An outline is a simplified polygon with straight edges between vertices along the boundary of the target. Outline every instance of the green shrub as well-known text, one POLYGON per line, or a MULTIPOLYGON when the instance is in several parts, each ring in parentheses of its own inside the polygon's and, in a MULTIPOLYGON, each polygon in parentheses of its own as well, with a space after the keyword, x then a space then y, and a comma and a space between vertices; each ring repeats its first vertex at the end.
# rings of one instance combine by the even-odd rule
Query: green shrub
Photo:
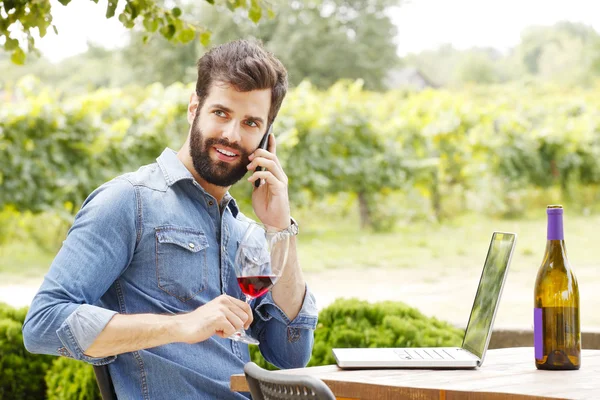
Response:
POLYGON ((18 322, 22 325, 24 322, 28 309, 29 308, 25 307, 18 309, 12 307, 4 303, 0 303, 0 320, 5 319, 12 320, 18 322))
POLYGON ((93 367, 89 364, 75 360, 62 357, 56 359, 46 374, 47 396, 47 400, 101 400, 100 392, 96 382, 93 367))
MULTIPOLYGON (((372 304, 368 302, 355 299, 339 299, 320 312, 318 325, 315 334, 315 341, 311 359, 308 366, 316 366, 334 364, 335 360, 332 353, 332 348, 359 347, 416 347, 439 346, 460 346, 464 332, 447 323, 423 315, 416 309, 399 302, 386 301, 372 304)), ((252 361, 264 368, 275 369, 275 367, 265 361, 256 346, 251 346, 250 351, 252 361)))
MULTIPOLYGON (((437 319, 424 316, 416 309, 399 302, 386 301, 373 304, 355 299, 339 299, 320 312, 318 325, 315 334, 315 343, 309 366, 327 365, 335 363, 331 350, 335 347, 415 347, 438 346, 459 346, 463 335, 463 331, 437 319)), ((21 329, 27 311, 26 307, 18 310, 0 303, 0 390, 0 399, 97 400, 101 400, 92 365, 66 358, 30 354, 24 348, 21 329)), ((251 360, 266 369, 277 369, 262 358, 258 346, 250 346, 251 360)))
POLYGON ((45 398, 46 386, 44 377, 53 359, 53 356, 37 355, 27 352, 24 346, 21 329, 26 313, 26 309, 15 309, 0 303, 0 399, 8 399, 37 400, 45 398))
POLYGON ((464 332, 445 322, 425 316, 416 309, 399 302, 384 301, 372 304, 368 302, 355 299, 339 299, 319 313, 319 323, 315 333, 315 344, 309 366, 333 364, 335 360, 331 350, 336 347, 414 347, 439 346, 460 346, 464 332))

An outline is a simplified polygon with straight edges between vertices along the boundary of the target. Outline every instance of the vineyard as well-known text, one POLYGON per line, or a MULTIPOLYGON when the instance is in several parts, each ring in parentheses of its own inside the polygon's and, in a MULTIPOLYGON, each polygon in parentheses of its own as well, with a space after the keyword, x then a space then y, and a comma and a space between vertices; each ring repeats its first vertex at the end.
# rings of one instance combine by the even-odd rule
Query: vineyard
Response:
MULTIPOLYGON (((400 215, 444 220, 467 210, 493 215, 517 216, 526 212, 529 203, 535 198, 572 204, 581 209, 593 207, 600 198, 600 86, 585 90, 526 84, 494 86, 476 86, 459 91, 434 90, 376 93, 363 90, 360 82, 340 82, 326 91, 318 91, 306 82, 289 92, 274 127, 279 156, 289 177, 293 207, 308 207, 324 199, 343 198, 348 207, 358 207, 362 226, 381 230, 391 230, 400 215)), ((76 97, 66 97, 28 76, 4 93, 0 113, 0 206, 35 213, 49 211, 72 215, 95 187, 117 175, 153 161, 167 145, 177 150, 187 134, 186 105, 194 86, 177 84, 167 87, 157 84, 144 88, 103 89, 76 97)), ((251 189, 250 184, 233 188, 234 195, 244 200, 251 189)))

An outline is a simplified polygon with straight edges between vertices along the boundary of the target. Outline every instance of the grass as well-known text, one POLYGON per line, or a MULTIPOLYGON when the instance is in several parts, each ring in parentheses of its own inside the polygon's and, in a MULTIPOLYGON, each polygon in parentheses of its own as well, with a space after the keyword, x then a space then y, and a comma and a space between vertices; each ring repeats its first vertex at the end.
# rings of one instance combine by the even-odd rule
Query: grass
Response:
POLYGON ((29 280, 41 277, 45 274, 49 267, 55 254, 41 249, 32 241, 28 243, 22 242, 13 242, 0 246, 0 285, 23 283, 29 280))
MULTIPOLYGON (((304 271, 317 271, 333 268, 341 269, 353 267, 368 268, 432 268, 442 272, 446 266, 473 268, 478 269, 484 261, 492 231, 505 231, 517 233, 518 237, 511 269, 522 270, 537 269, 541 263, 546 243, 546 219, 543 213, 539 218, 516 220, 502 220, 476 215, 466 215, 444 224, 438 224, 423 222, 404 224, 391 233, 364 233, 358 227, 358 222, 350 218, 338 221, 334 224, 326 224, 322 222, 306 223, 300 237, 299 254, 304 271)), ((598 265, 600 258, 600 247, 596 243, 596 228, 600 223, 600 215, 588 216, 567 216, 565 218, 565 239, 570 262, 574 267, 598 265)))
MULTIPOLYGON (((361 231, 357 220, 351 215, 345 218, 310 217, 306 215, 299 215, 301 230, 299 238, 299 251, 302 268, 309 273, 330 269, 363 268, 428 268, 438 271, 437 277, 443 277, 446 267, 459 267, 479 269, 484 260, 491 235, 494 230, 514 232, 518 234, 517 244, 511 267, 512 270, 537 270, 542 260, 546 238, 546 221, 543 212, 539 218, 518 220, 501 220, 475 215, 462 216, 444 224, 421 222, 402 224, 392 233, 374 233, 361 231)), ((6 244, 0 247, 0 284, 19 283, 43 276, 49 267, 56 252, 41 249, 34 242, 20 241, 6 244)), ((600 215, 584 216, 565 215, 565 238, 570 261, 576 272, 578 267, 596 266, 600 259, 600 248, 597 244, 596 227, 600 225, 600 215)))

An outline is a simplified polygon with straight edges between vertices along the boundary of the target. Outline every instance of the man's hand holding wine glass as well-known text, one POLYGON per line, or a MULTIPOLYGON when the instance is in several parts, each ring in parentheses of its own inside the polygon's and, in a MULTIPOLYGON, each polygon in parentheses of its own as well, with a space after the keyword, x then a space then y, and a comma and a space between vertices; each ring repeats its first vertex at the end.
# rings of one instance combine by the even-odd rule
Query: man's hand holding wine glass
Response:
POLYGON ((178 331, 180 332, 182 342, 189 343, 195 343, 203 341, 215 334, 223 338, 228 337, 241 328, 248 329, 253 320, 253 315, 250 306, 245 302, 229 295, 221 295, 190 313, 176 316, 180 322, 178 331))

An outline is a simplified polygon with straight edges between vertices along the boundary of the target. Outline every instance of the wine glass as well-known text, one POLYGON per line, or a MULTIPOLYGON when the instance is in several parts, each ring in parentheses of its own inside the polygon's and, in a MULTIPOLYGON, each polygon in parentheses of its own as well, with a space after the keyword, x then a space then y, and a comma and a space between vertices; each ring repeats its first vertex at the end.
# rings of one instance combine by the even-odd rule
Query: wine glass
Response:
MULTIPOLYGON (((267 293, 280 277, 287 261, 291 233, 284 229, 273 228, 250 220, 247 228, 237 250, 234 264, 238 283, 241 290, 245 295, 247 303, 267 293)), ((248 344, 259 344, 259 341, 246 334, 242 327, 228 338, 248 344)))

